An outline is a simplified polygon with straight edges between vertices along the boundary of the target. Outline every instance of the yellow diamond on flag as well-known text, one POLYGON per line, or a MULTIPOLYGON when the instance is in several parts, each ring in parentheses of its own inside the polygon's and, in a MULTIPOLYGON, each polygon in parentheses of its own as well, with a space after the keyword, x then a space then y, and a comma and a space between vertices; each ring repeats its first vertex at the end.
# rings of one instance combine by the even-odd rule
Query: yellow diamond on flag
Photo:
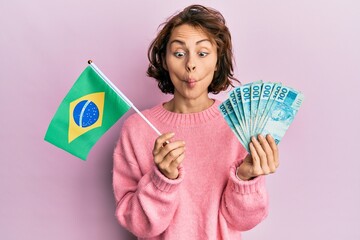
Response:
POLYGON ((83 96, 75 100, 70 103, 69 112, 69 119, 68 140, 69 144, 71 142, 83 134, 95 128, 101 127, 102 123, 104 104, 105 92, 97 92, 99 93, 94 93, 83 96))

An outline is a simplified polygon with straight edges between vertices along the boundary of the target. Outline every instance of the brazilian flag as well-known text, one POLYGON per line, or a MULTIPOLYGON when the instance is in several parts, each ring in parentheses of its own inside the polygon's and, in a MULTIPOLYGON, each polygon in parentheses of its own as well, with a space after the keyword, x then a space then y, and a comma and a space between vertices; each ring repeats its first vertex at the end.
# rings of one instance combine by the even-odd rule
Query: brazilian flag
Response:
POLYGON ((127 99, 123 94, 118 94, 119 90, 114 88, 114 86, 98 69, 90 64, 81 74, 63 100, 50 123, 44 139, 54 145, 84 160, 93 146, 106 131, 117 122, 117 120, 127 112, 131 107, 127 99))

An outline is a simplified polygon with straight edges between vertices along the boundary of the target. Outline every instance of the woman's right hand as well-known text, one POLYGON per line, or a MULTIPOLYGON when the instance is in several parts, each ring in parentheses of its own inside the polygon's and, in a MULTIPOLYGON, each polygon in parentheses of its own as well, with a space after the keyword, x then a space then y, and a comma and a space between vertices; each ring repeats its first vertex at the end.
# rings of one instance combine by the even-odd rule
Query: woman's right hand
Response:
POLYGON ((179 172, 178 168, 184 159, 185 155, 185 142, 180 140, 172 142, 169 141, 174 137, 175 133, 167 133, 158 137, 155 142, 153 152, 154 161, 160 172, 165 176, 170 179, 175 179, 179 176, 179 172))

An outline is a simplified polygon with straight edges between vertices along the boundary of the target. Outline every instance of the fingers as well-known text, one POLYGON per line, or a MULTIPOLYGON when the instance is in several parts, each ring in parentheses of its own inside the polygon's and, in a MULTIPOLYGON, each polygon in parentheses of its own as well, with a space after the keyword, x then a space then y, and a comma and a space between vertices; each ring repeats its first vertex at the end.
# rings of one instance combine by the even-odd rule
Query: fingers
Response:
MULTIPOLYGON (((160 159, 161 162, 162 160, 163 159, 168 158, 173 159, 179 156, 180 154, 181 153, 177 154, 179 150, 176 149, 182 148, 182 150, 185 146, 185 142, 183 141, 176 141, 168 143, 164 146, 160 147, 160 148, 154 156, 156 158, 161 158, 160 159), (176 150, 178 151, 175 151, 176 150)), ((155 162, 157 162, 157 161, 155 158, 155 162)))
MULTIPOLYGON (((261 143, 254 137, 251 138, 254 147, 256 151, 256 157, 258 162, 260 162, 262 173, 267 175, 268 174, 270 173, 270 169, 268 164, 267 153, 265 152, 266 148, 266 146, 262 146, 266 144, 264 144, 263 139, 262 140, 259 134, 259 140, 260 140, 263 142, 261 143), (262 148, 264 147, 265 149, 262 148)), ((255 171, 258 172, 260 171, 255 171)))
POLYGON ((266 138, 272 150, 274 159, 274 164, 276 168, 279 166, 279 155, 278 148, 273 137, 269 134, 266 137, 266 138))
POLYGON ((253 167, 254 175, 260 175, 274 173, 279 165, 278 156, 278 149, 276 144, 273 138, 269 134, 265 137, 261 135, 258 135, 258 140, 254 137, 251 138, 250 149, 251 154, 253 158, 253 167))
POLYGON ((255 147, 253 142, 249 143, 250 153, 252 157, 253 162, 253 166, 251 176, 255 177, 256 176, 262 175, 263 173, 261 166, 259 154, 258 156, 257 151, 255 147))
POLYGON ((276 169, 274 161, 274 157, 272 149, 269 144, 267 140, 263 135, 259 135, 258 138, 261 145, 264 151, 266 156, 264 157, 267 158, 263 161, 267 161, 267 164, 269 172, 265 172, 265 174, 274 173, 276 169))
POLYGON ((184 150, 177 158, 173 159, 170 163, 170 167, 173 168, 177 168, 183 161, 185 157, 185 147, 184 150))
POLYGON ((185 141, 177 141, 169 142, 174 137, 174 133, 166 133, 157 138, 155 142, 153 151, 154 161, 160 171, 167 177, 171 179, 177 178, 179 173, 178 168, 179 164, 184 160, 185 152, 185 141))
POLYGON ((171 138, 173 138, 175 134, 172 132, 168 133, 166 133, 157 138, 154 145, 153 153, 154 157, 157 153, 158 154, 162 147, 166 145, 166 143, 169 143, 171 138))
POLYGON ((177 141, 168 144, 165 146, 163 151, 160 151, 159 155, 157 156, 157 160, 155 157, 155 163, 159 165, 160 168, 167 168, 170 164, 181 156, 185 151, 185 145, 183 141, 177 141))
POLYGON ((167 178, 171 179, 175 179, 177 178, 179 174, 179 170, 178 168, 184 159, 185 153, 185 149, 184 142, 182 141, 179 141, 171 143, 167 144, 163 149, 165 150, 160 152, 162 154, 158 154, 154 159, 157 166, 161 173, 163 173, 167 178), (167 153, 163 158, 163 152, 167 152, 167 153))

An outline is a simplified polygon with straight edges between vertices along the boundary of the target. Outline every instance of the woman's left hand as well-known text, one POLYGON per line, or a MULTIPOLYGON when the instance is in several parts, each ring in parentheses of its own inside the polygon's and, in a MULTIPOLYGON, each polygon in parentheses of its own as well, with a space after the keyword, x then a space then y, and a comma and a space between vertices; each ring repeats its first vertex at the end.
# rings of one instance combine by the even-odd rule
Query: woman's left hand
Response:
POLYGON ((247 155, 244 160, 241 164, 237 169, 237 176, 241 179, 246 181, 261 175, 265 175, 270 174, 275 172, 279 165, 279 159, 278 148, 273 138, 270 134, 265 137, 259 134, 257 139, 253 136, 249 145, 250 150, 250 154, 247 155))

